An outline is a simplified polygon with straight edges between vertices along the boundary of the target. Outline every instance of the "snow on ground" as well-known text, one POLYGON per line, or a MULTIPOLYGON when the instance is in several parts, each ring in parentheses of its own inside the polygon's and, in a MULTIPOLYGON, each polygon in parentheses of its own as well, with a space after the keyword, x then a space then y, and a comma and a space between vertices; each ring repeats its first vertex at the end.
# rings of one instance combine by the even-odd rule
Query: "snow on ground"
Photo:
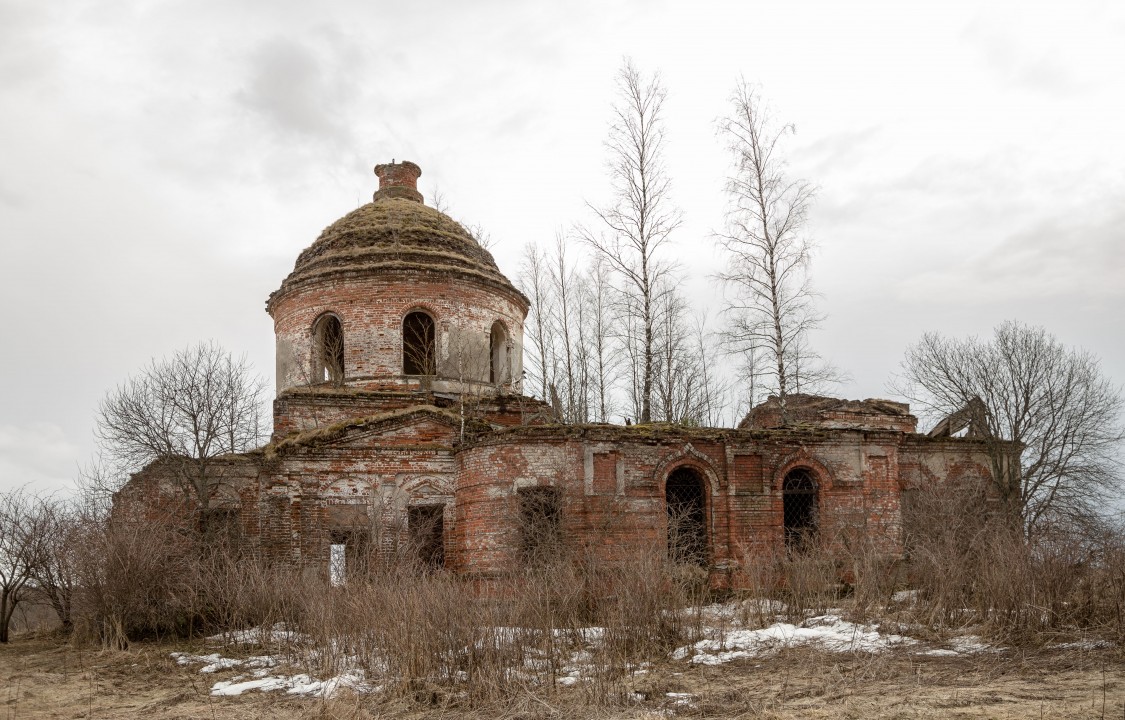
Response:
POLYGON ((200 673, 212 673, 222 670, 236 667, 259 668, 269 668, 277 665, 278 661, 271 656, 253 656, 245 659, 225 658, 216 653, 208 655, 193 655, 181 652, 174 652, 170 654, 181 665, 187 665, 195 663, 204 663, 204 667, 200 668, 200 673))
MULTIPOLYGON (((927 646, 904 634, 910 627, 902 626, 851 623, 832 611, 795 624, 781 620, 754 630, 743 625, 748 617, 761 617, 780 608, 754 600, 710 605, 700 609, 702 639, 674 650, 671 659, 701 665, 718 665, 741 659, 768 657, 784 648, 811 646, 826 652, 876 653, 906 646, 919 655, 952 657, 995 650, 973 634, 952 638, 939 647, 927 646)), ((220 696, 239 695, 248 691, 283 691, 296 695, 328 697, 342 687, 359 692, 378 692, 382 687, 370 684, 355 658, 343 657, 341 674, 323 680, 302 673, 284 674, 278 671, 288 665, 271 654, 232 659, 215 653, 200 656, 177 651, 171 655, 180 665, 201 665, 200 673, 231 671, 243 673, 214 683, 210 694, 220 696)), ((510 669, 512 679, 533 683, 553 681, 565 687, 594 679, 604 669, 595 667, 597 651, 605 640, 606 630, 600 627, 552 630, 557 641, 553 656, 533 646, 534 630, 514 627, 496 627, 475 643, 478 648, 498 649, 510 645, 521 645, 522 664, 510 669)), ((294 645, 304 645, 307 638, 281 624, 270 627, 212 635, 208 640, 229 645, 287 646, 287 659, 292 662, 294 645)), ((633 675, 648 672, 649 662, 623 668, 633 675)), ((307 660, 317 660, 317 651, 307 648, 300 654, 307 660)), ((1057 645, 1061 648, 1088 646, 1081 643, 1057 645)), ((371 671, 383 676, 387 667, 376 667, 371 671)), ((457 672, 457 680, 468 681, 464 673, 457 672)))
POLYGON ((267 691, 284 690, 289 694, 317 697, 331 697, 338 688, 347 687, 359 692, 373 692, 377 690, 366 683, 362 671, 353 670, 325 680, 316 680, 305 674, 287 676, 281 675, 277 676, 267 675, 250 680, 242 680, 242 676, 237 676, 228 681, 221 681, 214 684, 210 695, 219 696, 236 696, 251 690, 267 691))
POLYGON ((194 655, 182 652, 174 652, 170 655, 181 665, 201 664, 200 673, 211 673, 234 668, 250 670, 251 679, 245 679, 247 675, 236 675, 228 680, 215 682, 210 693, 216 696, 235 696, 251 690, 267 691, 284 690, 291 694, 321 697, 330 697, 338 688, 347 687, 359 692, 370 692, 377 689, 367 684, 362 670, 351 669, 334 677, 318 681, 305 674, 283 675, 270 672, 281 664, 276 657, 268 656, 253 656, 243 659, 224 657, 217 653, 206 655, 194 655))
POLYGON ((775 653, 782 648, 803 645, 813 645, 830 652, 877 652, 894 647, 915 644, 916 640, 901 635, 879 633, 877 625, 859 625, 846 621, 835 615, 825 615, 811 618, 799 625, 781 622, 757 630, 737 629, 719 632, 708 627, 704 633, 711 636, 692 644, 678 648, 672 655, 673 659, 687 659, 694 664, 716 665, 739 659, 761 657, 775 653))
POLYGON ((284 644, 297 642, 303 639, 302 635, 296 631, 290 629, 283 623, 278 623, 271 627, 260 627, 247 630, 235 630, 217 634, 206 638, 207 641, 238 645, 249 645, 284 644))
POLYGON ((1112 646, 1110 642, 1103 640, 1087 640, 1085 641, 1079 641, 1049 644, 1048 647, 1052 649, 1065 650, 1092 650, 1108 648, 1112 646))

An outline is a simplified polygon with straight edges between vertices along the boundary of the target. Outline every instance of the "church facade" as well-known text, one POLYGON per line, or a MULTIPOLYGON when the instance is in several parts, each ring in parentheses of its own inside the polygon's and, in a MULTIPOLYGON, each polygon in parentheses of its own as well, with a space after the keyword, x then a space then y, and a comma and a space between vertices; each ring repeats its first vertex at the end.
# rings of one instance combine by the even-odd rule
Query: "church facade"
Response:
MULTIPOLYGON (((907 405, 884 400, 853 401, 790 395, 789 422, 782 424, 775 398, 754 409, 737 429, 649 425, 561 424, 545 403, 521 395, 523 325, 530 302, 498 269, 491 255, 454 220, 425 205, 417 187, 420 167, 403 161, 375 167, 381 185, 371 201, 332 224, 298 258, 293 271, 265 303, 276 330, 276 383, 273 438, 265 448, 225 459, 216 473, 213 505, 243 541, 267 558, 301 565, 310 572, 352 572, 387 563, 410 563, 488 579, 536 561, 544 554, 579 550, 612 560, 652 551, 705 568, 716 585, 736 584, 743 563, 805 544, 859 536, 892 557, 903 553, 903 511, 911 492, 936 484, 988 481, 990 464, 984 446, 976 439, 920 435, 907 405)), ((117 497, 119 507, 143 507, 172 494, 155 465, 135 476, 117 497)))

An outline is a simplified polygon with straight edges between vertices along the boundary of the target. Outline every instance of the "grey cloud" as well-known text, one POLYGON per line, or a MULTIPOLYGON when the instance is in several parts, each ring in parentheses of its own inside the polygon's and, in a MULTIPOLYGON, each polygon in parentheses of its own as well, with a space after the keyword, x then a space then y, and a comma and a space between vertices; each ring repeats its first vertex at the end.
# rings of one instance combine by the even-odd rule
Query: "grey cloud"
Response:
POLYGON ((20 194, 13 190, 0 179, 0 205, 5 205, 12 208, 19 208, 24 204, 25 198, 20 194))
POLYGON ((37 422, 20 426, 9 424, 0 424, 0 491, 25 485, 29 485, 40 490, 47 488, 58 489, 67 485, 75 475, 75 468, 70 465, 70 460, 78 449, 65 435, 62 429, 53 423, 37 422))
POLYGON ((298 41, 275 39, 264 42, 253 54, 249 64, 250 76, 244 88, 236 93, 237 102, 253 113, 279 134, 330 142, 342 146, 351 146, 355 144, 348 126, 348 115, 354 104, 353 84, 345 79, 354 76, 341 70, 352 50, 346 46, 332 47, 333 37, 317 46, 298 41))
POLYGON ((844 132, 833 133, 823 137, 808 145, 794 150, 793 156, 795 161, 811 168, 810 174, 817 177, 852 166, 856 160, 862 159, 865 151, 878 136, 881 129, 878 125, 844 132))
POLYGON ((59 63, 54 50, 50 31, 50 9, 47 3, 21 3, 0 1, 0 81, 0 92, 9 91, 17 87, 35 87, 54 71, 59 63))
POLYGON ((964 257, 940 269, 922 273, 908 279, 914 291, 938 293, 966 304, 972 304, 1060 298, 1072 303, 1084 298, 1125 298, 1125 209, 1120 198, 1106 198, 1102 203, 1109 209, 1080 218, 1061 214, 1042 220, 973 255, 964 257))
POLYGON ((1070 68, 1052 47, 1052 41, 1057 44, 1060 38, 1044 38, 1042 42, 1020 44, 1006 36, 1007 29, 989 26, 982 22, 976 22, 965 31, 964 36, 984 60, 985 67, 1006 84, 1012 84, 1049 95, 1067 95, 1081 91, 1084 87, 1081 77, 1070 68))
POLYGON ((1071 215, 1052 217, 1006 239, 975 263, 977 277, 987 275, 989 279, 1027 292, 1047 295, 1100 296, 1125 296, 1125 198, 1106 198, 1105 203, 1110 210, 1101 213, 1093 211, 1091 216, 1076 218, 1071 215))

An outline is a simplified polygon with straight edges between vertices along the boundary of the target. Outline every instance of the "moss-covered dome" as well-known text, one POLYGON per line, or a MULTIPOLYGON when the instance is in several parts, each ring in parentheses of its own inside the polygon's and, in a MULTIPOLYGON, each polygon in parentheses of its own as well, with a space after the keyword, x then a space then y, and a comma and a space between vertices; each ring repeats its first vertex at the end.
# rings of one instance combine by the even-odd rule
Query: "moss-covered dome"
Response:
POLYGON ((314 243, 299 255, 293 271, 269 298, 267 308, 289 291, 329 278, 416 274, 458 277, 511 292, 527 306, 527 300, 499 270, 491 254, 479 245, 463 226, 446 215, 425 205, 401 187, 384 186, 375 195, 375 200, 349 213, 326 228, 314 243))

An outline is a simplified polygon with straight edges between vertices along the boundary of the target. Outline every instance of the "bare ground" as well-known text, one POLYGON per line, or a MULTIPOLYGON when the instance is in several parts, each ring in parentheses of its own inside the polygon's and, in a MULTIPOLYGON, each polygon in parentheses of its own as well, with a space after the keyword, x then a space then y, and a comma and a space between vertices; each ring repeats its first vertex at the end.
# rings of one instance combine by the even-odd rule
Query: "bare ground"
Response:
POLYGON ((800 718, 1125 718, 1125 659, 1118 650, 1010 650, 956 658, 922 657, 904 650, 878 655, 836 655, 805 648, 782 652, 778 657, 702 668, 670 661, 635 679, 633 685, 639 699, 615 708, 585 705, 577 689, 550 694, 527 690, 506 706, 472 710, 453 707, 420 708, 371 697, 346 696, 327 701, 256 692, 237 697, 210 697, 211 683, 233 676, 234 670, 201 676, 199 666, 179 667, 169 655, 173 650, 214 651, 211 647, 137 643, 127 652, 73 646, 53 635, 28 635, 0 648, 0 674, 3 720, 10 718, 193 718, 234 719, 267 717, 289 719, 410 717, 419 719, 465 717, 495 720, 557 717, 604 718, 710 717, 785 720, 800 718))

